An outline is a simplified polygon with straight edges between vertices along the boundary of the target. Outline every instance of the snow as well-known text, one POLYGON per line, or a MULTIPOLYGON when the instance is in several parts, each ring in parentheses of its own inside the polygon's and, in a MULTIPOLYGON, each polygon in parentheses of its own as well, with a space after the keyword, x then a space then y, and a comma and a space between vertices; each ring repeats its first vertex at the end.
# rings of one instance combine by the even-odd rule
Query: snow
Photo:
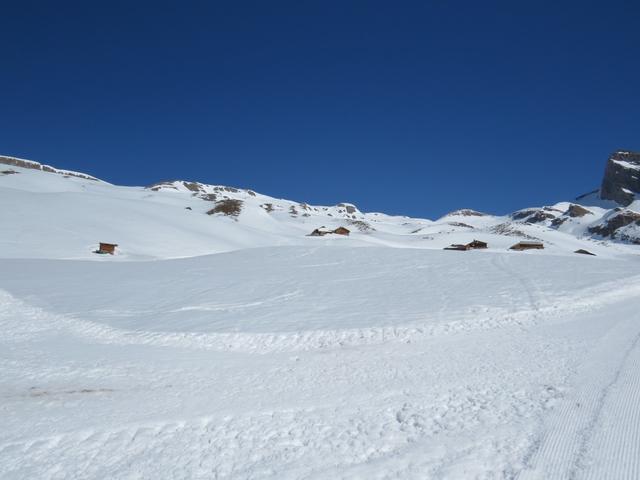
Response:
MULTIPOLYGON (((636 372, 619 359, 619 352, 640 329, 632 318, 640 305, 636 259, 622 260, 471 252, 462 262, 459 255, 430 250, 335 247, 271 247, 204 257, 155 262, 98 262, 32 259, 1 260, 0 324, 4 333, 1 364, 3 425, 0 435, 0 473, 3 478, 354 478, 495 478, 529 470, 554 472, 557 455, 569 470, 579 458, 575 452, 541 448, 559 427, 577 447, 584 423, 593 424, 593 440, 600 435, 597 412, 571 407, 585 388, 602 395, 601 385, 613 384, 618 366, 626 376, 636 372), (602 350, 596 358, 611 356, 593 379, 593 354, 602 350), (560 428, 553 418, 559 410, 567 426, 560 428)), ((615 414, 615 396, 608 395, 599 412, 615 414)), ((585 450, 584 458, 612 462, 597 450, 585 450)))
POLYGON ((614 163, 626 169, 636 170, 640 170, 640 165, 633 163, 621 160, 610 160, 614 163))
MULTIPOLYGON (((15 167, 17 175, 0 176, 0 412, 0 478, 237 479, 364 478, 369 479, 636 478, 640 475, 639 433, 640 293, 639 247, 585 237, 586 228, 611 214, 606 208, 588 207, 594 214, 568 219, 560 227, 511 221, 510 217, 450 215, 436 221, 346 211, 346 204, 330 207, 312 206, 238 189, 199 184, 197 192, 176 181, 152 191, 15 167), (214 194, 245 202, 238 217, 205 214, 214 204, 198 194, 214 194), (475 239, 489 242, 489 249, 463 252, 443 251, 442 247, 475 239), (545 250, 521 252, 507 250, 525 236, 543 239, 545 250), (348 226, 351 236, 307 237, 308 232, 321 226, 348 226), (120 244, 116 256, 91 254, 101 240, 120 244), (373 228, 362 232, 348 220, 364 221, 373 228), (598 254, 594 257, 572 253, 580 247, 598 254)), ((570 203, 552 206, 561 217, 570 203)))

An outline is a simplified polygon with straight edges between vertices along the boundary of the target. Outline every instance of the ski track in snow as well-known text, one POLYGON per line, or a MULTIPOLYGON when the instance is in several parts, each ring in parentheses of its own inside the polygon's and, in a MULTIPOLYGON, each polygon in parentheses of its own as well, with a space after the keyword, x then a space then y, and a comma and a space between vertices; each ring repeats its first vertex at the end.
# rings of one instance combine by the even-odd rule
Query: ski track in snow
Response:
MULTIPOLYGON (((311 330, 299 332, 267 333, 206 333, 184 332, 162 333, 117 329, 110 326, 63 315, 51 314, 13 298, 8 292, 0 290, 0 315, 0 323, 24 314, 40 321, 27 325, 6 324, 3 329, 13 336, 21 336, 30 332, 34 334, 53 325, 97 342, 127 345, 148 345, 262 353, 330 348, 392 342, 410 342, 418 338, 452 334, 518 325, 524 327, 538 323, 539 318, 549 318, 585 311, 604 304, 618 302, 640 295, 640 277, 599 285, 557 302, 539 307, 538 293, 531 293, 529 282, 516 277, 525 287, 530 300, 530 308, 507 313, 481 314, 443 324, 400 325, 396 326, 332 330, 311 330)), ((280 296, 286 298, 296 294, 292 293, 280 296)), ((195 307, 183 307, 189 311, 195 307)), ((223 307, 210 307, 214 310, 223 307)))
POLYGON ((580 479, 637 479, 640 471, 640 419, 637 406, 640 402, 639 366, 640 362, 640 326, 634 318, 623 322, 610 332, 590 359, 582 367, 581 374, 575 380, 575 390, 545 421, 542 437, 538 442, 528 466, 518 478, 523 480, 555 478, 580 479))

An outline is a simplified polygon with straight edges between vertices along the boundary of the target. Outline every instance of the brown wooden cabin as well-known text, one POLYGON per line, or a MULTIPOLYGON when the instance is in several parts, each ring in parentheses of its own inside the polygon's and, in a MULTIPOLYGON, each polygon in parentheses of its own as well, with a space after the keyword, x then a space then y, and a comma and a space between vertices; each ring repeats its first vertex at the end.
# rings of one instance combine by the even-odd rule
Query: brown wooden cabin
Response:
POLYGON ((332 232, 335 234, 349 236, 350 232, 350 230, 342 226, 337 228, 332 232))
POLYGON ((469 245, 467 244, 453 244, 449 246, 444 248, 444 250, 450 250, 465 251, 470 249, 469 245))
POLYGON ((476 240, 473 240, 472 242, 465 244, 453 244, 448 247, 443 248, 446 250, 450 250, 465 251, 473 249, 484 249, 488 248, 488 243, 476 240))
POLYGON ((595 256, 597 255, 584 249, 579 249, 573 253, 582 254, 588 255, 595 256))
POLYGON ((485 242, 479 241, 474 239, 473 241, 466 245, 469 246, 471 250, 472 249, 484 249, 488 248, 488 244, 485 242))
POLYGON ((515 250, 520 251, 532 249, 544 249, 544 246, 542 242, 532 241, 522 241, 518 243, 509 248, 512 250, 515 250))
POLYGON ((109 254, 113 255, 115 252, 115 250, 118 245, 109 243, 100 242, 99 245, 99 249, 94 253, 105 254, 109 254))

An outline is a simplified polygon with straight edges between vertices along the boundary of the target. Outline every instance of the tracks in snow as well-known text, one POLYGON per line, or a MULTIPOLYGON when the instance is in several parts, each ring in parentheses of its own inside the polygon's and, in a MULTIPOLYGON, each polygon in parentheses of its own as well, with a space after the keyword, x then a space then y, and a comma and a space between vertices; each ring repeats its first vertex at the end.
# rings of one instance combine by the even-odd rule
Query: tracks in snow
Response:
POLYGON ((640 327, 631 305, 628 319, 621 321, 603 337, 589 361, 585 363, 573 382, 575 390, 545 419, 541 437, 527 467, 518 478, 522 480, 561 478, 573 480, 635 479, 640 478, 640 415, 638 408, 640 401, 640 327))
POLYGON ((550 301, 542 298, 533 286, 527 286, 528 279, 520 279, 530 296, 530 305, 524 309, 512 311, 500 310, 461 314, 446 323, 430 323, 426 314, 425 322, 407 325, 331 330, 307 330, 291 332, 257 333, 245 332, 231 333, 155 332, 119 329, 103 324, 63 315, 51 314, 15 298, 7 292, 0 290, 0 326, 17 338, 31 336, 47 330, 64 329, 72 332, 77 336, 100 343, 130 345, 145 345, 257 353, 310 350, 385 343, 390 342, 410 342, 437 336, 474 331, 487 330, 509 326, 521 326, 534 325, 543 319, 548 321, 568 315, 585 312, 640 295, 640 277, 631 277, 623 280, 605 283, 582 291, 575 295, 550 301))

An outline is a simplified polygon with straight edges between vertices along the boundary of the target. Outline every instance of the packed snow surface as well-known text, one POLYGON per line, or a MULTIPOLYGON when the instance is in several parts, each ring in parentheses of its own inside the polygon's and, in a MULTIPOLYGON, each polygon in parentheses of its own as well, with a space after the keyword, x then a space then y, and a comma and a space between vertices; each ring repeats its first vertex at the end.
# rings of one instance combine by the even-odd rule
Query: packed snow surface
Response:
POLYGON ((635 224, 626 225, 618 243, 589 236, 588 229, 618 213, 603 203, 586 205, 587 213, 567 202, 499 217, 464 209, 435 221, 362 212, 350 203, 324 207, 273 198, 248 190, 178 181, 146 187, 117 187, 101 181, 14 165, 0 174, 0 479, 631 479, 640 478, 640 259, 635 224), (446 245, 486 240, 487 250, 442 251, 446 245), (509 252, 514 242, 543 241, 544 251, 509 252), (349 227, 351 235, 306 236, 316 228, 335 229, 349 227), (100 241, 119 244, 114 256, 92 254, 100 241), (580 248, 597 256, 574 254, 580 248))
POLYGON ((1 395, 0 478, 518 478, 636 478, 640 468, 637 438, 640 419, 636 407, 638 399, 640 276, 638 257, 608 259, 516 253, 468 252, 331 246, 327 247, 270 247, 195 258, 148 262, 103 262, 30 259, 0 259, 1 395))

